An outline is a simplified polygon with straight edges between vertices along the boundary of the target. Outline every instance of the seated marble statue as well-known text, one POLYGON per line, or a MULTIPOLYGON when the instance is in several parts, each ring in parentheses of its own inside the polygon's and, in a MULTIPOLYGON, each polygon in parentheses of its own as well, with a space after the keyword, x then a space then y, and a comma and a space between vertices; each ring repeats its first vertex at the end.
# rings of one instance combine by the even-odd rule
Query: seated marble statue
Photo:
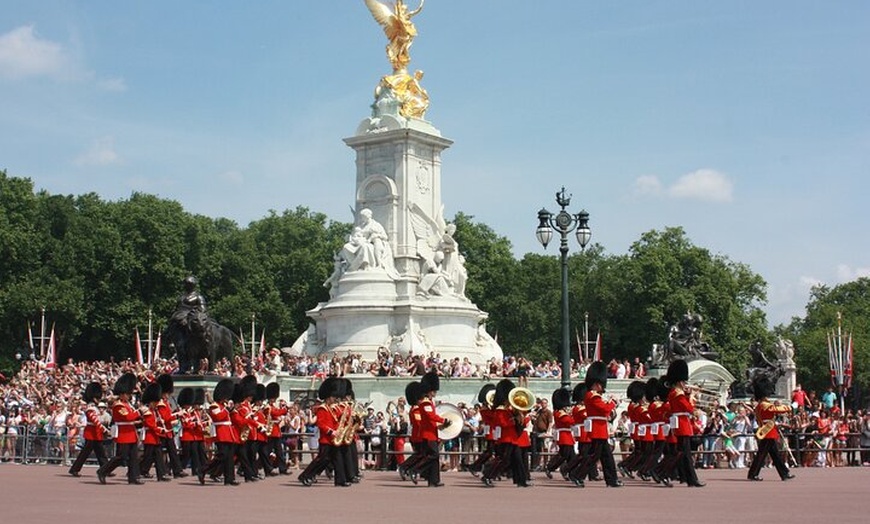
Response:
MULTIPOLYGON (((359 225, 355 226, 348 240, 337 255, 340 261, 336 263, 336 270, 339 278, 345 272, 380 269, 386 272, 391 278, 395 279, 399 277, 398 273, 395 268, 392 251, 386 231, 373 217, 370 209, 363 209, 360 213, 359 225)), ((338 282, 335 274, 329 279, 333 282, 338 282)))
POLYGON ((443 269, 442 263, 444 259, 443 252, 435 252, 433 259, 434 264, 429 267, 427 272, 422 276, 418 285, 418 293, 422 296, 448 296, 452 294, 453 287, 448 275, 443 269))

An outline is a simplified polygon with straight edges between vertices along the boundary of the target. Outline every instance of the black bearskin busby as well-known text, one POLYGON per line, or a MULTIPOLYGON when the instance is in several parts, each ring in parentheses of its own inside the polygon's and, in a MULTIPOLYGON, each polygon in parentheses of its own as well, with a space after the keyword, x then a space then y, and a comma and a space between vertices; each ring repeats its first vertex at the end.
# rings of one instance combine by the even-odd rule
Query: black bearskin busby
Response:
POLYGON ((493 406, 494 408, 499 406, 506 405, 508 402, 510 391, 516 387, 512 381, 508 379, 502 379, 497 383, 495 396, 493 402, 493 406))
POLYGON ((116 395, 127 394, 131 394, 135 391, 138 381, 136 377, 133 373, 126 373, 118 378, 113 387, 113 393, 116 395))
POLYGON ((645 392, 646 386, 644 382, 639 380, 635 380, 630 383, 627 389, 626 394, 631 401, 637 404, 641 403, 645 396, 645 392))
POLYGON ((571 396, 571 401, 576 404, 581 403, 585 401, 585 396, 587 392, 588 388, 584 382, 580 382, 574 386, 571 396))
POLYGON ((157 377, 157 382, 161 388, 162 394, 172 394, 174 391, 174 381, 172 376, 168 374, 162 374, 157 377))
POLYGON ((659 381, 657 377, 652 377, 646 382, 645 386, 644 395, 647 401, 651 403, 655 401, 658 396, 659 388, 659 381))
POLYGON ((269 400, 275 400, 279 398, 280 394, 280 386, 277 382, 273 382, 266 385, 266 398, 269 400))
POLYGON ((262 402, 266 400, 266 385, 257 383, 256 386, 255 394, 253 398, 254 402, 262 402))
POLYGON ((194 396, 194 401, 193 405, 197 406, 201 406, 205 404, 206 398, 206 394, 205 389, 201 388, 196 388, 194 396))
POLYGON ((495 391, 496 387, 493 383, 486 383, 480 390, 477 399, 478 403, 482 405, 491 407, 487 401, 487 397, 490 393, 490 391, 495 391))
POLYGON ((689 380, 689 371, 687 362, 682 359, 677 359, 670 363, 664 380, 672 387, 680 382, 689 380))
POLYGON ((755 379, 752 383, 752 390, 755 400, 759 401, 765 398, 772 397, 775 393, 776 387, 776 383, 767 377, 762 376, 755 379))
POLYGON ((422 387, 420 382, 413 381, 406 385, 405 390, 405 394, 406 400, 409 406, 415 406, 419 401, 421 397, 422 393, 421 391, 422 387))
POLYGON ((215 386, 212 397, 215 402, 220 402, 229 400, 234 396, 235 383, 232 379, 224 378, 219 381, 215 386))
POLYGON ((571 404, 571 398, 572 392, 565 388, 559 388, 554 391, 551 398, 553 411, 561 410, 570 406, 571 404))
POLYGON ((153 402, 157 402, 161 400, 162 392, 162 388, 158 382, 154 382, 147 385, 144 390, 142 394, 140 399, 142 404, 148 404, 153 402))
POLYGON ((601 361, 596 361, 591 364, 587 370, 585 378, 585 383, 588 389, 592 389, 593 384, 599 383, 602 387, 602 390, 606 389, 607 381, 607 366, 601 361))
POLYGON ((423 393, 427 394, 434 391, 437 392, 440 388, 440 380, 438 376, 434 371, 427 372, 422 378, 420 382, 422 386, 423 393))
POLYGON ((325 400, 330 397, 335 397, 338 389, 337 383, 339 379, 331 376, 324 379, 318 389, 318 398, 321 400, 325 400))
POLYGON ((177 404, 182 407, 188 407, 194 404, 195 398, 195 393, 193 389, 194 388, 186 387, 180 390, 177 397, 177 404))
POLYGON ((83 400, 87 403, 92 403, 97 401, 103 397, 103 390, 102 385, 98 382, 91 382, 87 384, 87 385, 83 394, 83 400))
POLYGON ((256 376, 252 375, 247 375, 241 379, 240 384, 240 400, 250 397, 252 398, 256 396, 257 392, 257 381, 256 376))

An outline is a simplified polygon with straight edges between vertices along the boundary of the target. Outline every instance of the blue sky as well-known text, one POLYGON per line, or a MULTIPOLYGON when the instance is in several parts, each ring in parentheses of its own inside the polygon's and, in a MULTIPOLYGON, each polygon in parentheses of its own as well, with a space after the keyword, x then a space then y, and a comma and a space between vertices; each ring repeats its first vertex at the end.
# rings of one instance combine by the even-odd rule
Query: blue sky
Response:
MULTIPOLYGON (((429 0, 415 21, 419 34, 411 49, 411 69, 423 69, 432 104, 426 118, 455 144, 443 154, 442 190, 447 216, 463 210, 510 239, 517 255, 543 251, 533 238, 538 208, 557 209, 553 195, 563 184, 574 196, 572 211, 589 211, 594 237, 610 254, 623 254, 644 231, 682 225, 693 243, 747 265, 769 282, 768 321, 773 325, 803 314, 811 284, 833 285, 870 275, 867 204, 870 186, 870 2, 766 1, 606 1, 429 0)), ((120 199, 140 190, 180 201, 191 212, 231 218, 243 226, 269 212, 302 205, 348 222, 355 174, 353 152, 341 142, 369 112, 373 88, 390 68, 384 52, 385 38, 361 0, 216 2, 5 1, 0 26, 0 170, 33 179, 38 188, 65 194, 97 193, 107 199, 120 199)))

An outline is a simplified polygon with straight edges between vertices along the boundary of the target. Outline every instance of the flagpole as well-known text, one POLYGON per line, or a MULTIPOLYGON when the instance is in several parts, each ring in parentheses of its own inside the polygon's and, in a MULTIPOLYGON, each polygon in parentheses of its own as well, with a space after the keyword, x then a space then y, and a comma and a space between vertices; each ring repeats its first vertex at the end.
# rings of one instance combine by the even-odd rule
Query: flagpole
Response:
POLYGON ((589 359, 589 340, 588 321, 589 315, 586 311, 584 317, 585 318, 584 323, 584 361, 589 359))
POLYGON ((153 309, 149 308, 148 313, 148 335, 147 358, 147 365, 150 366, 152 362, 152 341, 153 337, 152 324, 152 310, 153 309))
POLYGON ((45 306, 42 306, 41 311, 41 317, 40 340, 40 351, 39 358, 44 360, 44 351, 45 329, 45 306))
POLYGON ((255 347, 255 342, 256 338, 255 337, 255 313, 252 313, 251 318, 251 362, 253 363, 255 356, 254 357, 255 347))

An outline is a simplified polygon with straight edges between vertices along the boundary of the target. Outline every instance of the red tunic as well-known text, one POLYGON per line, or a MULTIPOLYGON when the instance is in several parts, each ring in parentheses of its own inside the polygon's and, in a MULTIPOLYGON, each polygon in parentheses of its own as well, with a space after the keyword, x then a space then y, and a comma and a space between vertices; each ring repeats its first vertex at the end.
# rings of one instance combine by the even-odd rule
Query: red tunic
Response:
POLYGON ((162 400, 157 403, 157 412, 159 419, 159 424, 164 428, 164 438, 172 438, 174 435, 173 426, 176 420, 176 418, 167 402, 162 400))
POLYGON ((661 401, 656 400, 649 405, 648 409, 648 413, 650 417, 650 431, 653 436, 653 440, 658 441, 662 441, 666 440, 666 436, 664 432, 664 426, 667 416, 665 412, 665 406, 661 401))
POLYGON ((500 407, 495 409, 493 414, 494 422, 494 426, 498 427, 497 442, 502 443, 519 445, 520 433, 517 429, 514 417, 514 413, 511 408, 500 407))
POLYGON ((676 437, 694 436, 694 428, 692 423, 692 419, 694 410, 694 403, 689 396, 679 387, 675 387, 670 392, 668 396, 668 402, 670 406, 670 422, 672 434, 676 437))
POLYGON ((148 445, 160 445, 160 439, 166 436, 166 431, 158 422, 155 410, 149 407, 143 408, 142 418, 144 429, 143 444, 148 445))
POLYGON ((574 432, 575 439, 578 443, 583 444, 591 442, 591 438, 585 427, 585 421, 587 417, 586 407, 581 403, 575 405, 572 410, 572 414, 574 421, 574 425, 572 428, 574 432))
MULTIPOLYGON (((776 405, 767 400, 763 400, 758 403, 755 409, 756 416, 759 426, 770 420, 774 420, 777 415, 790 412, 791 410, 790 406, 786 405, 776 405)), ((773 428, 763 439, 768 439, 779 440, 779 435, 777 426, 774 424, 773 428)))
POLYGON ((123 400, 119 400, 112 406, 112 417, 117 429, 117 434, 114 440, 118 444, 130 444, 138 442, 138 434, 136 426, 136 422, 140 421, 140 415, 129 403, 123 400))
POLYGON ((181 424, 180 440, 183 442, 191 442, 204 440, 202 422, 196 410, 190 409, 182 412, 180 416, 181 424))
POLYGON ((334 445, 334 434, 338 426, 339 420, 341 416, 341 411, 339 406, 332 406, 324 404, 320 404, 315 410, 316 420, 316 424, 319 430, 319 437, 318 442, 322 445, 334 445))
POLYGON ((425 398, 419 402, 421 423, 420 428, 420 437, 422 441, 438 441, 438 426, 444 422, 443 418, 437 414, 434 404, 431 399, 425 398))
POLYGON ((271 423, 268 429, 268 436, 272 438, 281 437, 280 419, 288 413, 288 408, 270 404, 266 408, 268 411, 267 416, 271 418, 271 423))
POLYGON ((554 414, 554 424, 555 438, 558 445, 574 446, 574 437, 571 429, 575 422, 570 407, 556 411, 554 414))
POLYGON ((217 442, 222 443, 237 443, 239 440, 238 435, 232 423, 232 417, 229 411, 226 407, 224 403, 214 403, 209 406, 208 413, 214 427, 214 437, 217 442))
MULTIPOLYGON (((243 443, 241 435, 245 427, 250 428, 250 421, 251 407, 249 402, 244 401, 235 406, 235 408, 231 414, 231 420, 235 430, 237 439, 235 443, 243 443)), ((251 438, 249 433, 248 439, 251 438)))
POLYGON ((586 427, 588 431, 591 424, 591 439, 603 439, 605 440, 609 438, 609 418, 611 413, 616 406, 615 400, 605 401, 600 393, 593 391, 588 391, 584 399, 584 404, 586 408, 587 418, 586 427))
POLYGON ((105 434, 105 430, 99 418, 99 407, 90 404, 85 411, 86 421, 86 425, 84 429, 83 435, 86 440, 99 441, 104 440, 105 434))
POLYGON ((266 423, 266 411, 262 408, 255 411, 252 423, 253 425, 251 434, 253 439, 260 442, 266 442, 268 439, 268 429, 266 423))
POLYGON ((519 431, 517 442, 517 446, 522 448, 526 448, 531 447, 531 443, 530 434, 528 430, 528 426, 530 421, 530 417, 526 414, 523 418, 523 427, 521 431, 519 431))
POLYGON ((422 420, 422 416, 420 412, 420 408, 418 405, 410 406, 409 413, 409 421, 411 429, 409 439, 412 444, 420 443, 422 439, 420 435, 420 431, 422 420))

